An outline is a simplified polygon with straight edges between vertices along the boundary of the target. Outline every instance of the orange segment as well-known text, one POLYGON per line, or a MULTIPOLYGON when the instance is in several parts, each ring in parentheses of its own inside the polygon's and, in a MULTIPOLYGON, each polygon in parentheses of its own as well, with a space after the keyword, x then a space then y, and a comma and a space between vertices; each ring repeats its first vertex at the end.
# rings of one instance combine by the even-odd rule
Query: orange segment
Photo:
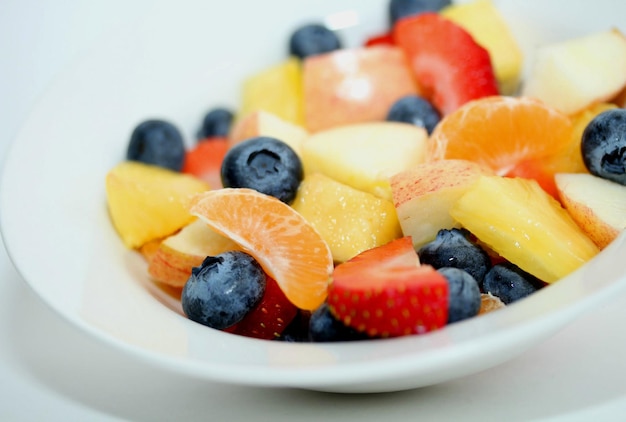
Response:
POLYGON ((251 189, 239 188, 229 188, 205 192, 195 197, 190 210, 192 214, 203 220, 214 230, 232 240, 253 256, 270 276, 276 281, 288 299, 297 307, 307 310, 313 310, 323 303, 327 294, 327 289, 333 269, 333 260, 329 247, 313 227, 292 208, 279 200, 251 189))
POLYGON ((551 162, 559 158, 571 143, 572 123, 569 117, 537 100, 521 97, 492 96, 470 102, 443 119, 432 134, 429 143, 429 155, 431 159, 462 159, 471 160, 487 166, 494 170, 496 174, 503 176, 516 176, 536 179, 548 193, 555 195, 554 172, 551 162))

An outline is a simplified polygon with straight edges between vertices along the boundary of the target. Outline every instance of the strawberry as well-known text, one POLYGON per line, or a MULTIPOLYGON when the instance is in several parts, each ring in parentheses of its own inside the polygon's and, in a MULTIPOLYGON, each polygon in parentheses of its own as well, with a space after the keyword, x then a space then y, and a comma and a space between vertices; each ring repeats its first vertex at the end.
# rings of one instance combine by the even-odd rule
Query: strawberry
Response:
POLYGON ((236 324, 226 329, 225 331, 244 336, 270 340, 279 337, 283 331, 298 314, 298 308, 289 301, 279 287, 276 281, 267 275, 265 292, 261 300, 244 318, 236 324))
POLYGON ((389 46, 390 45, 394 45, 394 42, 392 32, 387 32, 379 34, 369 37, 365 42, 365 47, 369 47, 383 45, 389 46))
POLYGON ((333 281, 330 286, 327 302, 333 315, 347 325, 370 336, 389 337, 423 333, 437 329, 446 324, 448 312, 448 284, 445 277, 429 265, 420 265, 418 256, 413 247, 411 238, 407 236, 366 251, 336 267, 333 274, 333 281))
POLYGON ((193 149, 187 151, 183 167, 181 172, 193 175, 209 183, 212 189, 216 189, 221 187, 221 165, 228 148, 227 138, 221 137, 213 137, 200 140, 193 149))
POLYGON ((418 84, 428 99, 445 115, 455 110, 468 101, 486 96, 498 95, 498 86, 488 51, 477 43, 465 29, 436 13, 424 13, 419 15, 400 19, 393 28, 394 41, 406 54, 418 84))

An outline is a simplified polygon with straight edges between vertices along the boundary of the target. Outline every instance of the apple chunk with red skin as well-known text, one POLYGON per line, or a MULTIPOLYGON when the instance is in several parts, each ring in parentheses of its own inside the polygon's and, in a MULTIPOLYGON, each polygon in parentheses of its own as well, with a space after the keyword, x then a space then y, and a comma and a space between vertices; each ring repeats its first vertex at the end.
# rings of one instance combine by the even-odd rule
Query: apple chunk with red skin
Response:
POLYGON ((427 162, 396 174, 390 178, 390 182, 394 203, 403 234, 412 237, 414 246, 418 248, 435 239, 437 232, 442 229, 450 229, 459 225, 449 214, 450 208, 469 188, 481 175, 491 175, 493 171, 477 163, 466 160, 452 159, 427 162))
POLYGON ((309 131, 315 132, 337 126, 363 122, 385 120, 388 110, 395 101, 404 96, 419 92, 404 55, 400 49, 394 46, 378 46, 365 48, 344 49, 307 58, 303 64, 303 78, 306 127, 309 131))
POLYGON ((227 251, 240 249, 234 242, 212 230, 202 220, 195 220, 175 234, 163 240, 149 262, 148 273, 156 281, 175 287, 183 287, 191 274, 192 268, 200 265, 207 256, 212 256, 227 251))
POLYGON ((560 201, 575 221, 599 248, 604 248, 616 238, 626 227, 626 186, 586 173, 559 173, 554 176, 560 201))

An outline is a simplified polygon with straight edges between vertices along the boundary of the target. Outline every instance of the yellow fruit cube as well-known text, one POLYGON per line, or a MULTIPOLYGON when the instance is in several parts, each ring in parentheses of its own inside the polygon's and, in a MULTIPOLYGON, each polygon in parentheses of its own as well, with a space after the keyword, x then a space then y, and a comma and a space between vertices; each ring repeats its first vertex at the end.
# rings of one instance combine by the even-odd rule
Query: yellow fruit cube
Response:
POLYGON ((253 112, 261 110, 271 113, 287 121, 304 127, 304 111, 301 63, 299 59, 292 57, 280 63, 251 76, 243 82, 242 102, 238 117, 244 117, 253 112))
POLYGON ((468 3, 451 5, 442 10, 441 14, 467 30, 478 43, 488 50, 499 85, 500 93, 506 95, 510 95, 516 92, 519 82, 522 68, 523 56, 519 46, 506 22, 491 0, 475 0, 468 3))
POLYGON ((295 200, 292 205, 318 232, 330 247, 334 262, 343 262, 366 250, 386 243, 401 236, 401 230, 393 203, 388 201, 338 182, 320 173, 314 173, 306 176, 302 182, 295 200))
POLYGON ((543 190, 534 179, 508 178, 497 176, 481 176, 475 184, 453 205, 450 214, 481 241, 498 253, 527 272, 548 283, 555 282, 578 268, 597 254, 600 250, 579 227, 564 208, 552 197, 543 190))
POLYGON ((195 218, 188 212, 187 201, 192 195, 209 189, 208 184, 192 176, 179 173, 161 167, 130 161, 126 161, 117 165, 107 174, 105 182, 109 213, 113 224, 126 246, 130 248, 138 248, 151 241, 170 235, 191 222, 195 218))

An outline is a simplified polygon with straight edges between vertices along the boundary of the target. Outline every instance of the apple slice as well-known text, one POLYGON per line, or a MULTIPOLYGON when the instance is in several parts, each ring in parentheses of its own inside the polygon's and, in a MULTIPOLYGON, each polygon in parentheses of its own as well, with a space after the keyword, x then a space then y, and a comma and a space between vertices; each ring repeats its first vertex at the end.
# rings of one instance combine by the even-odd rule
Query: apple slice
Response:
POLYGON ((319 172, 341 183, 372 194, 384 199, 391 200, 391 189, 389 183, 389 177, 398 172, 412 167, 425 161, 428 135, 424 128, 404 123, 392 122, 372 122, 341 126, 313 134, 302 143, 302 157, 305 174, 319 172))
POLYGON ((559 173, 554 176, 560 201, 575 221, 599 248, 604 248, 616 238, 626 227, 626 186, 586 173, 559 173))
POLYGON ((405 56, 399 48, 392 46, 377 46, 351 49, 344 49, 307 58, 303 65, 304 103, 306 127, 311 133, 341 125, 371 121, 384 120, 390 107, 397 99, 410 94, 417 94, 418 90, 407 63, 405 56))
POLYGON ((390 181, 394 204, 404 236, 411 236, 416 249, 422 246, 435 238, 438 231, 442 229, 450 229, 459 225, 449 214, 450 208, 469 188, 481 175, 494 174, 491 170, 476 163, 465 160, 441 160, 422 164, 401 172, 391 177, 390 181))
POLYGON ((567 114, 578 112, 595 103, 606 101, 616 96, 626 84, 626 38, 617 28, 562 42, 545 45, 537 49, 530 72, 522 91, 522 95, 537 98, 567 114))
POLYGON ((208 227, 203 221, 196 219, 178 232, 162 241, 149 262, 148 273, 154 280, 175 287, 183 287, 190 275, 193 267, 200 265, 207 256, 212 256, 227 251, 240 249, 233 241, 217 233, 208 227))
POLYGON ((228 139, 229 148, 247 139, 258 136, 267 136, 276 138, 288 144, 300 156, 301 143, 309 136, 309 132, 303 127, 283 119, 272 113, 261 110, 250 113, 234 124, 228 139))

